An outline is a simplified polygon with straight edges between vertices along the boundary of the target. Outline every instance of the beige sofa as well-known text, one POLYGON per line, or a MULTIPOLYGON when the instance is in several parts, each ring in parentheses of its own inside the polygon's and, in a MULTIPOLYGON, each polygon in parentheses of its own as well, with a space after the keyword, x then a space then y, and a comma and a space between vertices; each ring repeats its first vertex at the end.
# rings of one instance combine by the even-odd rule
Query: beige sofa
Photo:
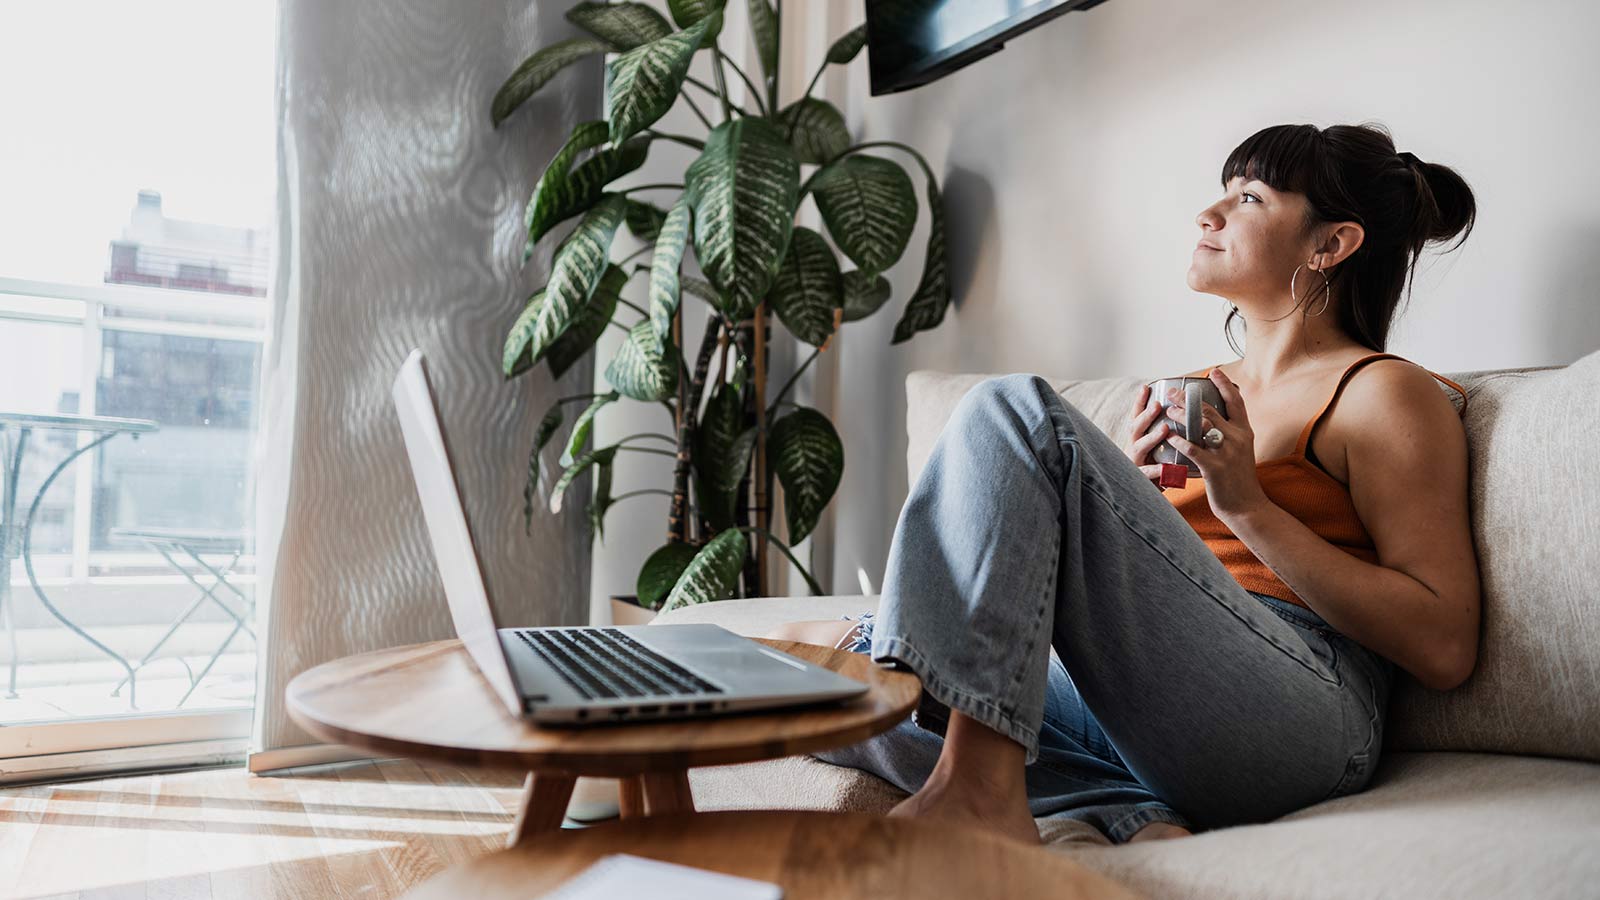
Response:
MULTIPOLYGON (((1600 351, 1569 366, 1442 373, 1463 385, 1470 399, 1464 423, 1470 440, 1472 525, 1483 585, 1483 622, 1478 666, 1469 680, 1451 692, 1431 692, 1401 672, 1391 702, 1383 756, 1368 790, 1295 812, 1271 823, 1214 830, 1183 839, 1113 846, 1087 825, 1066 820, 1038 820, 1049 846, 1153 896, 1182 898, 1319 897, 1600 897, 1600 468, 1592 464, 1600 447, 1600 351)), ((876 776, 802 757, 693 771, 690 777, 699 808, 804 808, 886 810, 904 794, 876 776)), ((835 617, 876 607, 876 595, 732 600, 673 611, 656 622, 715 622, 743 634, 758 635, 784 621, 835 617)), ((988 375, 913 371, 907 378, 908 471, 913 483, 958 399, 988 375)), ((1121 444, 1130 436, 1132 397, 1142 378, 1048 381, 1121 444)))

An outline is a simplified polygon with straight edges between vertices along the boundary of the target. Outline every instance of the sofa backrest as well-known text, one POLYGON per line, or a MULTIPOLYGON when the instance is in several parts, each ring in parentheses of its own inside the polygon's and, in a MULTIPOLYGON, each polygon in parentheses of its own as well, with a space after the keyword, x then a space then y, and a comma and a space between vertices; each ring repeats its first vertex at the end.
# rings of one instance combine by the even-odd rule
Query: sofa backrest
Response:
MULTIPOLYGON (((1469 441, 1471 518, 1482 588, 1482 626, 1477 666, 1467 682, 1446 693, 1430 690, 1399 669, 1387 720, 1385 748, 1401 750, 1441 750, 1525 753, 1600 761, 1600 471, 1584 463, 1600 445, 1600 354, 1599 350, 1568 366, 1439 373, 1463 385, 1469 401, 1463 422, 1469 441)), ((970 388, 993 375, 917 370, 907 376, 908 475, 913 485, 955 406, 970 388)), ((1132 407, 1140 385, 1161 375, 1084 380, 1044 377, 1056 391, 1124 447, 1132 436, 1132 407)), ((1454 390, 1438 382, 1460 410, 1461 401, 1454 390)))

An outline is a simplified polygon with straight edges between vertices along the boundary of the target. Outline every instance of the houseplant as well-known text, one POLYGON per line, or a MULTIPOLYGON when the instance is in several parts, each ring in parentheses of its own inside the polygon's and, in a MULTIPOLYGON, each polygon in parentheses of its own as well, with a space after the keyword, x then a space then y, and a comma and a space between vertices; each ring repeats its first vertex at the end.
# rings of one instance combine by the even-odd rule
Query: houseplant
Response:
POLYGON ((524 263, 554 226, 577 216, 577 223, 555 248, 548 283, 530 297, 508 331, 501 368, 509 379, 544 361, 557 379, 588 352, 609 323, 629 335, 603 372, 611 390, 561 398, 541 418, 529 460, 524 512, 530 522, 542 472, 541 454, 565 420, 564 405, 587 400, 569 433, 549 502, 554 513, 574 479, 595 470, 589 527, 603 539, 603 516, 613 504, 643 491, 611 497, 612 465, 619 450, 672 454, 676 459, 666 542, 649 556, 638 575, 638 602, 649 609, 766 593, 765 544, 770 540, 797 566, 816 595, 822 589, 789 548, 810 533, 840 482, 843 446, 825 414, 782 398, 843 324, 870 316, 888 301, 892 288, 883 273, 903 256, 919 213, 915 185, 898 162, 863 150, 884 146, 910 154, 924 173, 931 224, 920 281, 893 328, 892 344, 939 324, 950 301, 939 186, 928 164, 913 148, 890 140, 853 144, 840 111, 810 94, 828 65, 850 63, 866 43, 864 25, 834 42, 801 99, 777 109, 781 1, 748 0, 748 17, 764 76, 760 87, 718 48, 725 0, 667 0, 670 17, 641 2, 578 3, 566 17, 589 35, 542 47, 515 70, 495 95, 490 111, 496 128, 566 65, 596 54, 616 54, 606 62, 606 119, 580 123, 547 165, 526 207, 524 263), (674 435, 640 433, 603 447, 588 445, 596 412, 623 397, 663 405, 673 417, 674 435), (639 168, 655 141, 673 141, 700 150, 679 183, 606 190, 609 183, 639 168), (772 399, 765 400, 771 314, 813 351, 772 399), (708 304, 710 315, 690 369, 685 360, 681 299, 685 291, 708 304), (651 126, 681 99, 709 130, 704 139, 660 132, 651 126), (784 489, 787 542, 771 532, 769 518, 774 474, 784 489), (622 225, 648 245, 620 262, 610 260, 611 244, 622 225), (794 224, 796 212, 808 195, 816 203, 828 235, 794 224), (688 75, 691 59, 710 52, 715 86, 688 75), (754 109, 733 105, 726 85, 734 75, 746 82, 754 109), (647 274, 647 308, 621 296, 640 273, 647 274), (722 120, 714 125, 687 91, 691 86, 715 101, 722 120), (663 190, 678 192, 667 208, 630 195, 663 190), (642 315, 632 327, 612 320, 620 304, 642 315), (673 451, 627 444, 650 437, 673 443, 673 451), (680 273, 690 250, 706 279, 680 273), (855 267, 843 269, 828 238, 855 267), (719 357, 716 378, 707 378, 713 356, 719 357), (647 251, 651 262, 626 265, 647 251), (801 166, 815 167, 802 183, 801 166))

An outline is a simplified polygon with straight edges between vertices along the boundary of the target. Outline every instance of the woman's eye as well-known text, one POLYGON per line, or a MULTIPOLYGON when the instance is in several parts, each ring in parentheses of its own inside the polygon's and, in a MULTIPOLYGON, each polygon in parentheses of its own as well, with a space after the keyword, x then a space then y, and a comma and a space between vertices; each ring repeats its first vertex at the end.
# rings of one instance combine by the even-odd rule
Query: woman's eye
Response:
POLYGON ((1242 197, 1251 198, 1255 198, 1257 202, 1261 202, 1259 198, 1254 195, 1250 193, 1246 192, 1241 195, 1242 197))

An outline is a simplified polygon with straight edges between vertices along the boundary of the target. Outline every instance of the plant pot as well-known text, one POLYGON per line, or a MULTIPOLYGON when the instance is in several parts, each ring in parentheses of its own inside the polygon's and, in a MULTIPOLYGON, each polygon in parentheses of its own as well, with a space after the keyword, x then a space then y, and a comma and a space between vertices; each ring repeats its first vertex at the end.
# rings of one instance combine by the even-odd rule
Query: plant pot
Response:
POLYGON ((654 619, 657 613, 653 610, 647 609, 639 605, 636 595, 610 595, 613 624, 618 626, 637 625, 645 625, 654 619))

